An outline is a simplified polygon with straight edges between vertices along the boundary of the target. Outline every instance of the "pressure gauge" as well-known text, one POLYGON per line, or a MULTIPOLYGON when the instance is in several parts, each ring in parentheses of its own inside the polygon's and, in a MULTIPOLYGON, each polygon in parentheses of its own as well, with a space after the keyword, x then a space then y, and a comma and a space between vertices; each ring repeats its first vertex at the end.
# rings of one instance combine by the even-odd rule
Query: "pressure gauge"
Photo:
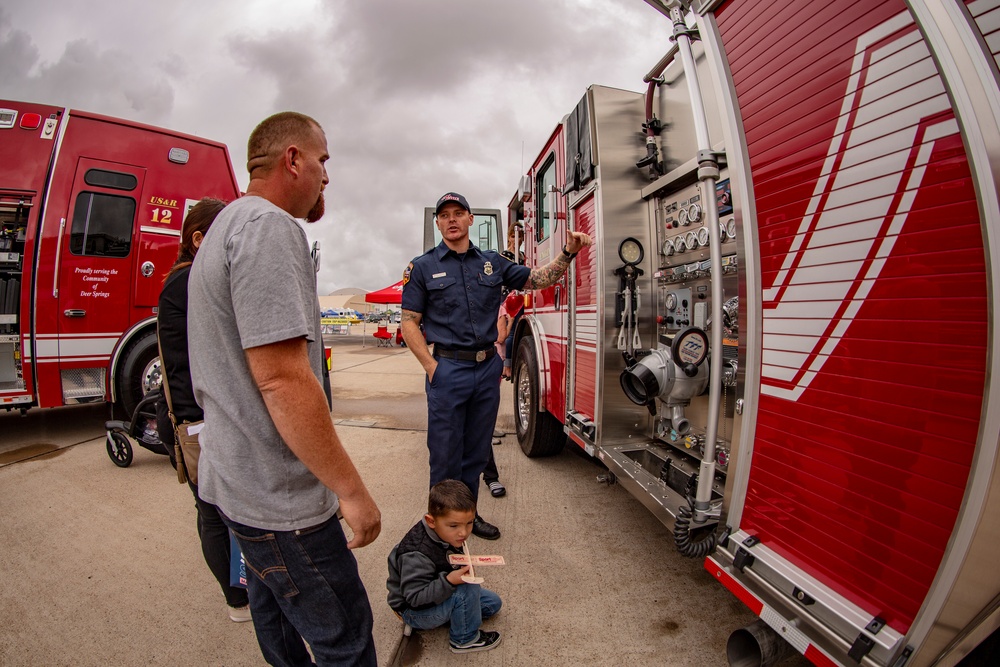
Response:
POLYGON ((710 233, 708 227, 703 227, 698 230, 697 235, 697 239, 700 245, 707 247, 710 241, 710 233))
POLYGON ((682 235, 675 238, 673 242, 675 250, 678 254, 686 252, 687 246, 685 241, 683 235, 682 235))
POLYGON ((685 236, 685 240, 688 247, 692 250, 699 248, 699 241, 697 233, 694 231, 689 231, 685 236))
POLYGON ((692 203, 687 210, 687 216, 690 222, 697 222, 701 219, 701 215, 702 211, 700 206, 696 203, 692 203))
POLYGON ((665 256, 672 256, 675 251, 674 245, 672 241, 668 239, 663 243, 661 252, 665 256))
POLYGON ((665 305, 668 311, 673 311, 676 309, 678 300, 675 292, 668 292, 665 299, 665 305))
POLYGON ((671 355, 674 361, 684 372, 689 377, 694 377, 698 372, 698 367, 704 362, 707 357, 709 349, 708 337, 704 330, 692 326, 682 331, 675 336, 671 345, 671 355))
POLYGON ((734 218, 730 218, 726 223, 726 232, 730 239, 736 239, 736 224, 734 218))
POLYGON ((639 241, 629 236, 621 242, 619 246, 618 253, 621 260, 624 264, 634 266, 642 262, 644 255, 643 248, 639 241))
POLYGON ((689 224, 690 222, 688 214, 688 208, 681 208, 678 213, 678 220, 680 224, 685 226, 689 224))

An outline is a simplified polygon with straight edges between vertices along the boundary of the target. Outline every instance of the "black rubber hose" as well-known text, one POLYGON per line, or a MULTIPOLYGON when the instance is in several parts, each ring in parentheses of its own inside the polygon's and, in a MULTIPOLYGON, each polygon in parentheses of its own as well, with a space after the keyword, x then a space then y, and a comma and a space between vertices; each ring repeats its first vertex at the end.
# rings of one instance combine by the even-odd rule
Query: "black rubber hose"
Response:
POLYGON ((690 558, 704 558, 716 548, 716 533, 714 529, 697 541, 691 539, 690 525, 694 512, 694 498, 691 494, 691 487, 696 484, 697 476, 692 476, 689 480, 686 498, 688 505, 679 507, 673 532, 674 540, 678 551, 682 556, 690 558))

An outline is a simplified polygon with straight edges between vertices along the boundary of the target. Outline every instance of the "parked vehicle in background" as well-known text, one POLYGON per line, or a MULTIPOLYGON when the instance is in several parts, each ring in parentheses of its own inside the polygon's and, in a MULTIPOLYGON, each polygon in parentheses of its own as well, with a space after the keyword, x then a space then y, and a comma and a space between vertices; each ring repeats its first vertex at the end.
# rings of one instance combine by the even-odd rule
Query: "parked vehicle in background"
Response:
POLYGON ((130 415, 146 391, 160 384, 155 328, 156 305, 164 277, 175 259, 183 220, 190 207, 205 195, 232 201, 240 192, 225 144, 125 120, 50 105, 0 100, 0 408, 21 409, 110 400, 130 415))

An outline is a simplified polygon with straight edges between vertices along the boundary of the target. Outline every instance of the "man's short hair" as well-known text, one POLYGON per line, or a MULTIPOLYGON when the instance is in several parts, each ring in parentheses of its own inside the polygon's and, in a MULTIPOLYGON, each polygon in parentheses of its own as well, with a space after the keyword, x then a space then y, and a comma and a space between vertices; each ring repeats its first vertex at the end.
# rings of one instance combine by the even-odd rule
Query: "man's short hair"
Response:
POLYGON ((476 511, 476 504, 471 492, 465 484, 456 480, 445 480, 433 486, 430 491, 428 505, 428 514, 435 518, 443 516, 452 511, 476 511))
POLYGON ((252 176, 255 169, 263 168, 267 170, 286 147, 297 142, 307 140, 314 128, 320 128, 319 123, 307 115, 290 111, 275 114, 265 119, 253 130, 248 141, 247 154, 247 170, 252 176))

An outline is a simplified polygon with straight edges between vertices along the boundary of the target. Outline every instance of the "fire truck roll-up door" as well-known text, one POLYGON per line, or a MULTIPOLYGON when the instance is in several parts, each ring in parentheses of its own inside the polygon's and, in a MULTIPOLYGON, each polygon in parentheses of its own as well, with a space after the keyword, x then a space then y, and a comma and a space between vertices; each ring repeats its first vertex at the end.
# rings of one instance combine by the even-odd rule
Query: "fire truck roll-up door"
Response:
POLYGON ((996 293, 998 121, 1000 114, 995 56, 1000 2, 943 0, 812 3, 790 0, 763 5, 747 0, 716 2, 697 22, 729 115, 724 124, 736 218, 749 248, 739 265, 741 346, 748 356, 739 449, 730 465, 723 519, 734 532, 706 562, 706 568, 816 664, 923 665, 955 663, 977 634, 997 627, 1000 586, 994 561, 997 529, 997 401, 988 391, 996 362, 992 300, 996 293))
POLYGON ((58 363, 64 402, 69 403, 105 400, 108 363, 117 343, 129 325, 137 226, 136 219, 145 173, 143 168, 80 157, 75 174, 67 217, 61 221, 55 272, 52 288, 58 303, 59 332, 57 350, 42 351, 46 336, 39 336, 39 363, 58 363))

